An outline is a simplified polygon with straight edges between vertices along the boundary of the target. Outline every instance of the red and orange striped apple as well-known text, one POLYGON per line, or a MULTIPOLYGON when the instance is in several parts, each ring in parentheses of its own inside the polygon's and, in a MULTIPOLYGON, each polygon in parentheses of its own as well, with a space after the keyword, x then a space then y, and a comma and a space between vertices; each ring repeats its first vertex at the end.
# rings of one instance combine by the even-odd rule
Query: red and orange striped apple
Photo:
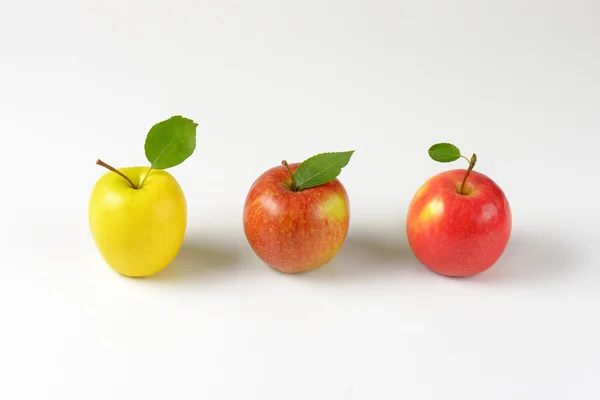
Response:
POLYGON ((440 173, 430 178, 418 189, 409 206, 406 224, 408 242, 416 258, 429 269, 443 275, 457 277, 471 276, 482 272, 493 266, 502 255, 508 243, 512 227, 512 217, 510 205, 502 189, 490 177, 472 170, 478 158, 474 155, 469 159, 461 154, 456 146, 446 143, 438 143, 429 149, 430 157, 439 162, 450 162, 462 157, 469 161, 469 169, 454 169, 440 173))
POLYGON ((354 151, 318 154, 300 163, 289 164, 283 160, 282 165, 271 168, 258 177, 251 187, 247 195, 243 212, 243 223, 244 231, 250 246, 258 257, 269 266, 284 273, 298 273, 313 270, 331 262, 342 246, 348 233, 350 215, 348 195, 342 183, 336 178, 349 160, 354 151))

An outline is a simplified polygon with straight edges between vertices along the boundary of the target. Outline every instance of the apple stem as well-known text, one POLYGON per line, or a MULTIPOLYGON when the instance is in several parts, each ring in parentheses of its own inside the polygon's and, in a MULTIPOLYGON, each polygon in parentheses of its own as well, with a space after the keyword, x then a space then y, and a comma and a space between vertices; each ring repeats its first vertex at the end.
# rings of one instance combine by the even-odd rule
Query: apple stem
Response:
POLYGON ((477 159, 477 157, 475 153, 471 157, 470 161, 467 157, 461 156, 469 161, 469 166, 461 185, 460 192, 460 194, 465 194, 463 190, 467 179, 474 167, 476 163, 477 159))
POLYGON ((295 192, 298 190, 294 181, 294 177, 292 172, 286 160, 283 160, 282 163, 289 173, 291 178, 292 184, 291 182, 292 190, 295 192))
POLYGON ((124 174, 113 167, 109 165, 102 161, 103 160, 98 159, 95 164, 102 166, 115 173, 122 177, 130 184, 132 188, 136 188, 132 181, 124 174))

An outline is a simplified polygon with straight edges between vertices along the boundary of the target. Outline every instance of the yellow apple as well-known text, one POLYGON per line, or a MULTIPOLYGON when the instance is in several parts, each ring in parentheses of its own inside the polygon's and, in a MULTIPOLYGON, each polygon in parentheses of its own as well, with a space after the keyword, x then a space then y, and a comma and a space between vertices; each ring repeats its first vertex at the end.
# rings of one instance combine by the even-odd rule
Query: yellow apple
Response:
POLYGON ((109 266, 120 274, 131 277, 145 277, 155 274, 168 266, 177 255, 183 242, 186 229, 187 207, 184 193, 175 178, 164 170, 153 169, 145 180, 149 167, 130 167, 117 169, 131 181, 114 172, 107 172, 99 179, 93 188, 89 204, 89 222, 91 233, 102 257, 109 266))

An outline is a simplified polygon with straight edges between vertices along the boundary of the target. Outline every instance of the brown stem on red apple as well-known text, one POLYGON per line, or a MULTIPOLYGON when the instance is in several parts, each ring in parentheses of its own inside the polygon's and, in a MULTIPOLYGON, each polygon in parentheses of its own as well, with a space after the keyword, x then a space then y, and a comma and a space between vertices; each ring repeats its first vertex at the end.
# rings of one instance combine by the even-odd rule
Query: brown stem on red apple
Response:
POLYGON ((294 177, 292 172, 286 160, 282 160, 282 165, 286 168, 290 175, 291 179, 291 183, 292 191, 296 192, 298 190, 294 181, 294 177))
MULTIPOLYGON (((461 185, 460 192, 460 194, 465 195, 464 191, 464 187, 467 179, 475 165, 477 160, 477 157, 474 153, 469 161, 469 166, 461 185)), ((466 159, 466 157, 462 156, 462 157, 466 159)))
POLYGON ((109 165, 102 161, 103 160, 98 159, 95 164, 102 166, 115 173, 124 178, 130 184, 132 188, 136 188, 132 181, 124 174, 113 167, 109 165))

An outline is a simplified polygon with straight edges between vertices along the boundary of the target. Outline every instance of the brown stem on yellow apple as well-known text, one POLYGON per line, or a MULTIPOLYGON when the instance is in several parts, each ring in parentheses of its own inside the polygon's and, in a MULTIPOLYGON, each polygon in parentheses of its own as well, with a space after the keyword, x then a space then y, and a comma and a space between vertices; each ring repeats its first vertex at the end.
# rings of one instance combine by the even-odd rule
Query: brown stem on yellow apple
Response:
POLYGON ((292 172, 286 160, 282 160, 282 165, 286 168, 290 175, 291 179, 291 185, 292 191, 296 192, 298 190, 294 181, 294 177, 292 172))
POLYGON ((130 184, 132 188, 136 188, 132 181, 124 174, 113 167, 109 165, 102 161, 103 160, 98 159, 95 164, 102 166, 115 173, 124 178, 130 184))
POLYGON ((475 165, 477 160, 477 158, 476 154, 473 154, 470 160, 463 156, 461 156, 469 161, 469 166, 461 185, 460 192, 460 194, 464 195, 464 187, 467 179, 475 165))

